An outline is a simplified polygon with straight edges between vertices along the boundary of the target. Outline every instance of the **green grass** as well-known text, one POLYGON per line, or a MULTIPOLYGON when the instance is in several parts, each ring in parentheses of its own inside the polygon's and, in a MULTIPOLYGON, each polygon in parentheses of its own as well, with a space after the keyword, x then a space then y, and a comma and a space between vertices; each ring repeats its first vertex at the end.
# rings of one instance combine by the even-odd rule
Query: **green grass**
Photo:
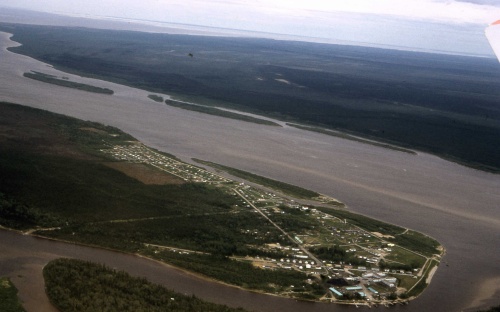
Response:
POLYGON ((411 276, 406 276, 400 275, 397 277, 399 281, 398 287, 401 287, 406 289, 410 289, 418 280, 419 279, 416 279, 411 276))
POLYGON ((427 286, 427 282, 426 281, 433 267, 438 265, 439 264, 436 260, 431 260, 428 265, 424 272, 423 277, 408 293, 409 296, 416 296, 420 294, 425 290, 427 286))
POLYGON ((61 311, 69 312, 74 311, 180 311, 244 312, 241 308, 236 309, 202 300, 195 297, 181 294, 149 282, 145 279, 133 277, 122 271, 117 271, 98 264, 71 259, 58 259, 50 262, 44 267, 43 273, 45 281, 47 294, 54 305, 61 311))
POLYGON ((229 167, 211 162, 197 159, 192 159, 201 164, 210 166, 218 170, 224 171, 236 177, 238 177, 248 181, 254 183, 264 186, 283 193, 289 195, 299 198, 309 199, 313 199, 321 195, 316 192, 312 191, 293 185, 261 176, 241 170, 229 167))
POLYGON ((247 122, 271 126, 276 126, 281 127, 281 125, 271 121, 250 116, 227 111, 212 107, 200 105, 194 105, 181 102, 173 100, 167 100, 164 102, 168 105, 175 107, 198 112, 206 114, 218 116, 226 118, 234 119, 247 122))
POLYGON ((115 93, 112 89, 98 87, 86 84, 79 83, 66 80, 62 80, 57 78, 54 78, 55 76, 45 74, 36 72, 31 73, 27 72, 22 75, 28 78, 56 85, 90 92, 111 95, 115 93))
POLYGON ((436 240, 428 236, 418 232, 413 231, 409 231, 406 233, 401 235, 397 235, 394 239, 386 239, 396 244, 422 254, 429 257, 435 254, 439 254, 437 249, 440 245, 436 240))
POLYGON ((342 220, 346 219, 348 223, 358 226, 369 232, 379 232, 385 235, 392 235, 399 234, 405 231, 405 229, 401 227, 376 220, 367 217, 362 215, 352 213, 346 210, 339 209, 335 209, 320 207, 315 208, 321 211, 330 214, 341 219, 342 220))
POLYGON ((405 234, 401 234, 406 231, 404 228, 373 219, 357 214, 352 213, 345 210, 335 209, 320 207, 315 207, 319 210, 337 217, 343 220, 346 219, 348 223, 353 224, 364 229, 365 230, 371 232, 378 232, 385 235, 391 235, 393 238, 388 237, 383 239, 385 240, 416 252, 428 257, 441 253, 436 249, 441 245, 436 240, 424 234, 409 230, 405 234))
POLYGON ((8 278, 0 278, 0 311, 7 312, 25 312, 25 311, 20 302, 17 296, 17 289, 8 278))
POLYGON ((387 268, 392 269, 397 269, 392 267, 391 266, 391 261, 405 263, 407 267, 401 269, 408 271, 415 268, 419 268, 423 266, 426 260, 425 258, 421 256, 402 248, 396 246, 392 248, 392 252, 387 256, 385 258, 388 264, 387 268))

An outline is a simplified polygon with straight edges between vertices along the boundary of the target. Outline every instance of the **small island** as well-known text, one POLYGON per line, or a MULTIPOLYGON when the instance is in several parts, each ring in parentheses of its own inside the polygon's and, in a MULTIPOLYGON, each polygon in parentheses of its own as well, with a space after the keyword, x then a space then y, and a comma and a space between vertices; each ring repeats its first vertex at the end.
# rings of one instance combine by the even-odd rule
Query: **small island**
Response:
POLYGON ((155 94, 151 94, 147 96, 149 97, 148 98, 156 102, 162 103, 164 100, 165 99, 161 96, 155 94))
POLYGON ((167 99, 165 102, 167 105, 188 110, 194 111, 206 114, 218 116, 242 121, 271 126, 282 127, 279 124, 265 119, 256 118, 248 115, 236 113, 221 109, 209 106, 184 102, 175 100, 167 99))
POLYGON ((112 95, 115 92, 111 89, 98 87, 86 84, 69 81, 67 77, 60 79, 56 76, 34 71, 30 72, 26 72, 22 75, 25 77, 39 81, 56 85, 64 87, 76 89, 89 92, 112 95))

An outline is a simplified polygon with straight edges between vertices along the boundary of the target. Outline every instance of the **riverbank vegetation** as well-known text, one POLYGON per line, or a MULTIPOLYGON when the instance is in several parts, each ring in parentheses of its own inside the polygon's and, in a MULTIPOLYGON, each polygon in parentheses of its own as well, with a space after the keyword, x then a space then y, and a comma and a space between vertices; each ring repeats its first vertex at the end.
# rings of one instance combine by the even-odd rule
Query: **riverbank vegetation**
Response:
MULTIPOLYGON (((153 258, 158 259, 163 259, 168 258, 170 263, 191 271, 244 288, 272 293, 282 293, 290 291, 292 285, 303 293, 310 293, 315 291, 319 291, 316 298, 325 294, 325 290, 319 284, 306 283, 307 279, 302 273, 292 270, 281 272, 278 270, 264 270, 253 266, 250 261, 236 261, 224 256, 213 254, 178 253, 166 250, 161 250, 152 248, 147 254, 153 258)), ((301 298, 298 294, 297 298, 301 298)))
POLYGON ((0 280, 0 311, 7 312, 25 312, 25 311, 20 302, 17 296, 17 289, 8 278, 1 277, 0 280))
POLYGON ((23 74, 23 76, 32 79, 60 86, 65 87, 96 93, 112 95, 115 92, 112 90, 107 88, 103 88, 81 83, 74 82, 64 79, 60 79, 55 76, 33 71, 34 72, 27 72, 23 74))
POLYGON ((232 112, 220 109, 213 107, 202 105, 196 105, 174 100, 170 100, 166 99, 165 103, 170 106, 198 112, 206 114, 218 116, 248 122, 264 125, 281 127, 281 125, 271 121, 250 116, 242 114, 232 112))
POLYGON ((133 277, 125 272, 113 270, 103 265, 72 259, 58 259, 52 261, 45 266, 43 272, 46 288, 46 292, 51 302, 61 311, 69 312, 74 311, 176 311, 196 311, 203 312, 207 311, 218 312, 245 312, 242 308, 237 309, 204 301, 194 296, 183 295, 147 281, 146 279, 133 277))
POLYGON ((62 70, 84 76, 102 79, 159 93, 176 95, 178 100, 207 105, 216 105, 265 116, 289 122, 344 132, 367 139, 399 146, 405 149, 428 152, 453 161, 483 170, 500 172, 500 113, 497 105, 500 101, 497 85, 500 76, 493 59, 401 51, 363 47, 252 38, 209 37, 32 25, 2 24, 0 28, 15 35, 11 39, 23 44, 8 50, 26 55, 50 64, 62 70), (192 50, 197 57, 188 57, 192 50))
POLYGON ((348 140, 354 141, 375 146, 380 147, 411 154, 416 155, 416 152, 411 150, 400 147, 386 143, 383 143, 372 140, 364 139, 363 138, 348 134, 345 132, 336 131, 323 128, 308 126, 300 125, 291 123, 287 123, 289 126, 304 130, 320 133, 341 138, 348 140))

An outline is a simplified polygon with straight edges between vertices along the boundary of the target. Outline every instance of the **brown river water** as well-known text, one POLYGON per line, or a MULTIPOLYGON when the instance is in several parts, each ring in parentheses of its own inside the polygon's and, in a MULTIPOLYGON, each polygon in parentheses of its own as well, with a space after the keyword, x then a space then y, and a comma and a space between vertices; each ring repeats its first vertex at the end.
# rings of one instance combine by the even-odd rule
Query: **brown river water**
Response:
MULTIPOLYGON (((17 45, 9 39, 10 34, 0 33, 0 100, 22 104, 114 126, 126 131, 148 145, 173 154, 187 161, 195 157, 238 168, 321 192, 345 202, 351 211, 420 231, 437 239, 446 249, 446 254, 430 285, 423 295, 406 306, 397 306, 392 309, 408 311, 473 311, 477 308, 500 303, 500 176, 464 167, 424 153, 412 155, 288 127, 269 127, 182 110, 148 100, 148 92, 103 81, 89 79, 59 72, 48 65, 27 57, 7 52, 5 47, 17 45), (71 80, 109 88, 115 91, 113 96, 95 94, 52 85, 24 78, 22 74, 29 70, 70 77, 71 80)), ((256 311, 338 311, 350 308, 334 305, 307 303, 248 292, 213 282, 203 280, 169 267, 139 257, 35 238, 0 230, 0 275, 10 276, 19 288, 19 293, 29 311, 52 311, 43 291, 41 268, 51 259, 62 256, 98 261, 165 285, 178 291, 232 306, 241 306, 256 311)))

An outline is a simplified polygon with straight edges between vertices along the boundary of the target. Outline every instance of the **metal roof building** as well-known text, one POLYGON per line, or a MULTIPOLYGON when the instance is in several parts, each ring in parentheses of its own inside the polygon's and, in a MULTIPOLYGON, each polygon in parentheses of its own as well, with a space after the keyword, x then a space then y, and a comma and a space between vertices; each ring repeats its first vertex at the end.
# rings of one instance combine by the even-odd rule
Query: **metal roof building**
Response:
POLYGON ((344 288, 348 291, 362 290, 362 287, 360 286, 352 286, 350 287, 349 287, 344 288))
POLYGON ((331 291, 336 295, 340 297, 344 295, 338 291, 333 287, 329 288, 330 292, 331 291))

